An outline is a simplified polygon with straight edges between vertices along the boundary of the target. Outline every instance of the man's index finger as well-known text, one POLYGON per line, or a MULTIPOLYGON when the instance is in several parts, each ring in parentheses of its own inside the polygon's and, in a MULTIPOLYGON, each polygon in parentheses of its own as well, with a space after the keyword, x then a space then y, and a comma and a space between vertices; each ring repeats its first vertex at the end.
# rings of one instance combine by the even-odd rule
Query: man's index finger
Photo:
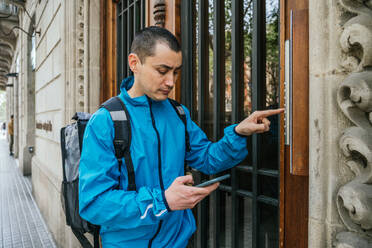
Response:
POLYGON ((284 112, 284 108, 279 108, 281 109, 274 109, 259 111, 259 117, 267 117, 273 115, 279 114, 284 112))

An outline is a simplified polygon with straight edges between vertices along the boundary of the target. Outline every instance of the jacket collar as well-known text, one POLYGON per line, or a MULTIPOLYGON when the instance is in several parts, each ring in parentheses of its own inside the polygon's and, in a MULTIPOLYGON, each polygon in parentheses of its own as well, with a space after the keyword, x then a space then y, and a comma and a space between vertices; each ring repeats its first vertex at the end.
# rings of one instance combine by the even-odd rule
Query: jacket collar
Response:
POLYGON ((146 95, 141 96, 132 98, 128 93, 127 91, 133 86, 134 82, 134 78, 133 75, 122 80, 120 88, 121 92, 121 96, 129 103, 133 105, 148 105, 148 100, 146 95))

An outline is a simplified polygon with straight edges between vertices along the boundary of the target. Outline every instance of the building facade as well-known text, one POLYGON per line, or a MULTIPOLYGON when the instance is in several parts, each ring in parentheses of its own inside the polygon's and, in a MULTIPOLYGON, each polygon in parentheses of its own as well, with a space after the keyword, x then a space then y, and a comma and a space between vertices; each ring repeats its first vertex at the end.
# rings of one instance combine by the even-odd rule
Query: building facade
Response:
POLYGON ((194 247, 362 247, 372 247, 372 1, 352 0, 265 0, 186 1, 176 0, 35 0, 19 1, 2 0, 0 7, 0 55, 0 90, 6 90, 8 119, 12 113, 15 117, 15 156, 18 160, 21 173, 32 176, 33 193, 41 212, 59 247, 80 247, 66 223, 60 199, 62 175, 60 144, 60 129, 69 122, 76 111, 94 112, 102 102, 117 93, 121 79, 130 74, 126 62, 131 40, 136 31, 146 26, 157 25, 167 28, 181 40, 183 52, 182 77, 171 95, 190 109, 193 118, 212 140, 220 139, 224 126, 239 121, 255 110, 286 105, 286 115, 271 121, 276 131, 267 136, 254 136, 249 139, 250 156, 231 172, 233 178, 193 211, 197 217, 198 230, 190 243, 194 247))

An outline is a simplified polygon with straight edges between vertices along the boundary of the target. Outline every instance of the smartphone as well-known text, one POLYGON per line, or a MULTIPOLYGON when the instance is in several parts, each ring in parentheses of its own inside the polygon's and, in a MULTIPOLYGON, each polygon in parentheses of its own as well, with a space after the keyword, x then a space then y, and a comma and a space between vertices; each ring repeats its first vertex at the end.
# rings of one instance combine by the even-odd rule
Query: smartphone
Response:
POLYGON ((226 175, 221 176, 210 180, 197 185, 194 187, 205 187, 213 184, 217 182, 219 182, 224 180, 230 178, 230 174, 226 174, 226 175))

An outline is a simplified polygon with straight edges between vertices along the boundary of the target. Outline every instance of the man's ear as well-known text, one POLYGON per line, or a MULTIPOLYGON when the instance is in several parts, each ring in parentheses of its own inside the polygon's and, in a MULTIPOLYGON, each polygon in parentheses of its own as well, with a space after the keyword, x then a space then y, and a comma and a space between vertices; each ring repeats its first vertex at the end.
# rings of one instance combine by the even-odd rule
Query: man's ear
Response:
POLYGON ((141 62, 138 56, 134 53, 130 53, 128 56, 128 63, 129 67, 133 73, 137 73, 138 72, 138 68, 137 68, 140 64, 141 66, 141 62))

